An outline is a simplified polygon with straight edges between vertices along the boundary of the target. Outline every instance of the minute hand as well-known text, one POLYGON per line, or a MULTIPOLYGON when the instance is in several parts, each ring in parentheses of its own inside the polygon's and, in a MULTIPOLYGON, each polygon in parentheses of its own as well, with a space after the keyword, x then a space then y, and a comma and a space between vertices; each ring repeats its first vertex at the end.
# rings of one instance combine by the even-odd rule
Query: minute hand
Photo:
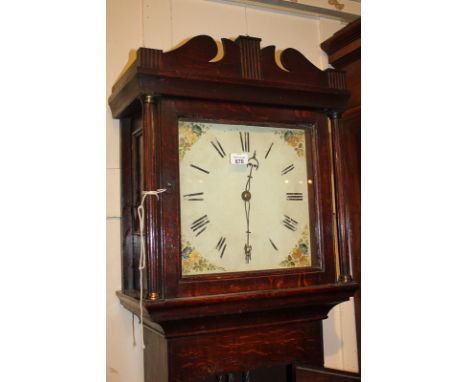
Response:
POLYGON ((247 182, 245 187, 245 191, 250 191, 250 186, 252 177, 252 173, 254 168, 257 170, 259 166, 259 162, 257 158, 256 157, 256 151, 254 151, 253 156, 248 160, 247 167, 251 166, 250 167, 250 172, 248 176, 247 177, 247 182))
POLYGON ((249 160, 247 166, 250 166, 250 170, 244 191, 241 196, 244 201, 245 212, 246 220, 246 243, 244 247, 245 257, 246 263, 250 263, 252 247, 250 244, 250 224, 249 220, 250 216, 250 202, 251 196, 250 189, 253 169, 255 168, 257 170, 259 166, 259 162, 256 158, 256 154, 255 150, 253 156, 249 160))

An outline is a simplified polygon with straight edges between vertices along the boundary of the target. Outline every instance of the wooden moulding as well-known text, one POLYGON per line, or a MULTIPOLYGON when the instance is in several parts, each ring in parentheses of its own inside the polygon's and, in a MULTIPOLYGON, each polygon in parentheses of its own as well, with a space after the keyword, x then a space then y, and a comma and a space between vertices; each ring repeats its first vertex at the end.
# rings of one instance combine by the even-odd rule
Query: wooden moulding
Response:
POLYGON ((193 38, 177 49, 163 53, 160 49, 138 48, 137 58, 113 87, 109 103, 114 118, 120 118, 132 110, 132 106, 142 94, 164 95, 271 105, 283 105, 286 98, 288 106, 294 106, 318 109, 328 108, 339 111, 344 110, 349 94, 345 88, 344 77, 340 71, 329 69, 322 71, 305 58, 299 51, 290 48, 281 52, 279 59, 284 70, 275 61, 275 46, 270 46, 260 49, 260 39, 252 37, 240 36, 236 40, 222 39, 221 44, 223 52, 222 58, 213 62, 218 53, 218 46, 215 40, 208 36, 202 35, 193 38))
MULTIPOLYGON (((162 322, 168 320, 193 318, 219 314, 233 314, 248 313, 258 311, 272 311, 288 307, 309 305, 315 307, 325 305, 320 317, 325 319, 329 309, 339 303, 347 300, 357 287, 353 282, 345 285, 335 285, 331 284, 302 288, 297 288, 257 291, 207 296, 181 298, 153 301, 146 300, 144 304, 145 316, 153 321, 162 322)), ((128 310, 139 314, 139 305, 136 293, 133 297, 130 293, 117 292, 122 303, 128 310)))
POLYGON ((352 61, 360 58, 361 50, 361 19, 359 18, 332 36, 321 44, 321 48, 326 52, 329 57, 329 63, 335 67, 341 67, 352 61))

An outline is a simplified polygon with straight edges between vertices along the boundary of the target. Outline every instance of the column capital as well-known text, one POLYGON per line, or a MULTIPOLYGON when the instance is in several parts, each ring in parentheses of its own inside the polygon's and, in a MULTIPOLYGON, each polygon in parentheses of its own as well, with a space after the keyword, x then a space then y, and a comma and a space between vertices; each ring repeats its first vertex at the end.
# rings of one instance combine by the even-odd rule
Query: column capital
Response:
POLYGON ((155 101, 155 96, 150 94, 145 94, 140 97, 142 103, 147 104, 156 102, 155 101))
POLYGON ((327 110, 326 113, 330 119, 340 119, 342 115, 342 112, 334 110, 327 110))

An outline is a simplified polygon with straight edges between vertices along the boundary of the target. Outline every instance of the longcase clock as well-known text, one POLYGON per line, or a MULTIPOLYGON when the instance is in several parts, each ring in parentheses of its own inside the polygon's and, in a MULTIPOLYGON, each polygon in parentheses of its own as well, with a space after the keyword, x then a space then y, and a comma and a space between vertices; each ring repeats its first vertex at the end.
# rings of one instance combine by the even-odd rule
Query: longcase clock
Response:
POLYGON ((196 36, 175 51, 165 52, 140 47, 136 59, 114 86, 109 102, 114 117, 121 120, 122 218, 122 290, 116 293, 124 307, 139 315, 140 283, 138 265, 141 241, 145 245, 147 266, 143 275, 145 356, 145 381, 224 381, 226 376, 255 382, 255 370, 299 363, 322 367, 323 361, 321 322, 333 306, 348 299, 357 289, 349 274, 349 259, 334 222, 333 200, 341 185, 334 184, 333 171, 339 163, 332 137, 341 127, 340 113, 344 110, 349 94, 346 90, 344 73, 334 70, 320 71, 296 50, 286 49, 279 57, 281 67, 276 62, 274 45, 260 49, 260 38, 241 36, 234 40, 222 39, 220 46, 209 36, 196 36), (145 201, 145 229, 141 238, 138 228, 137 207, 144 191, 167 189, 158 198, 149 195, 145 201), (223 50, 221 60, 212 61, 219 49, 223 50))

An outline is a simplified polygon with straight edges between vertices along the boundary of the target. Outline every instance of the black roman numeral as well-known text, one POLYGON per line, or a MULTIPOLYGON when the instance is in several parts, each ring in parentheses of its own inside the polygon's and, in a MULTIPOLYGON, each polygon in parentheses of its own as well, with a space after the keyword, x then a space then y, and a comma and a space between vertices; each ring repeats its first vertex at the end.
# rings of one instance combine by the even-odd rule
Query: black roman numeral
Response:
POLYGON ((192 164, 190 164, 190 166, 198 170, 207 174, 209 174, 209 171, 206 170, 202 168, 192 164))
POLYGON ((281 175, 285 175, 286 174, 294 169, 294 165, 292 164, 291 164, 285 168, 281 171, 281 175))
POLYGON ((273 143, 271 143, 271 144, 267 152, 266 151, 265 160, 267 158, 270 152, 273 145, 273 143))
POLYGON ((243 132, 245 133, 239 132, 241 144, 242 151, 245 152, 249 152, 250 150, 250 143, 249 132, 243 132))
POLYGON ((269 240, 271 244, 276 251, 278 251, 278 249, 270 237, 269 240))
POLYGON ((220 258, 222 258, 226 248, 227 244, 226 242, 225 244, 226 239, 225 237, 221 237, 219 240, 217 245, 216 248, 220 254, 220 258))
POLYGON ((303 193, 286 193, 286 198, 287 200, 298 201, 302 201, 303 199, 303 193))
POLYGON ((215 138, 215 142, 211 141, 210 142, 215 149, 221 157, 222 158, 224 158, 226 154, 222 146, 218 140, 218 139, 215 138))
POLYGON ((210 221, 208 219, 207 215, 205 215, 200 218, 194 221, 190 227, 193 232, 197 234, 195 235, 198 236, 207 229, 207 225, 210 221))
POLYGON ((297 229, 298 222, 295 220, 286 215, 283 216, 285 217, 282 222, 282 223, 284 226, 292 231, 296 231, 297 229))
POLYGON ((205 200, 203 198, 204 193, 202 192, 198 192, 200 193, 195 193, 187 194, 183 195, 184 199, 184 200, 193 201, 201 201, 205 200))

